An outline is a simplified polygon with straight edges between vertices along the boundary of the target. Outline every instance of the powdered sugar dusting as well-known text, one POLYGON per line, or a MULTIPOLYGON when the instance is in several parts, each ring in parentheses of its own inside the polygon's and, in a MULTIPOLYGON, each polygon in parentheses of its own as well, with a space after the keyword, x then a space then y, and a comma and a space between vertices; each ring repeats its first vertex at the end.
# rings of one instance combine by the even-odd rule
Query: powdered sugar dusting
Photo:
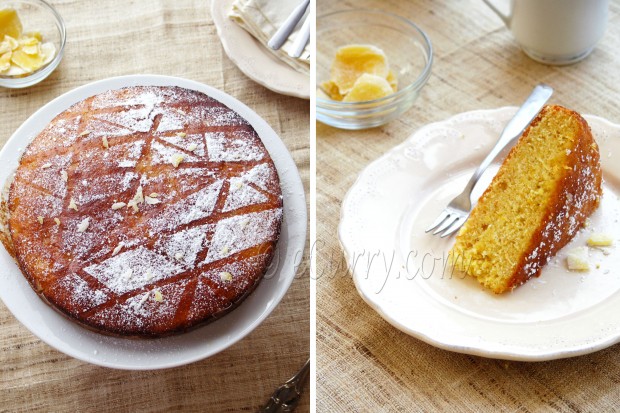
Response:
POLYGON ((182 269, 179 265, 152 251, 141 246, 135 249, 123 252, 106 260, 101 263, 86 267, 84 271, 96 278, 114 292, 120 294, 139 288, 143 287, 156 281, 162 279, 178 274, 182 269), (127 277, 128 272, 131 272, 131 276, 127 277), (150 273, 151 277, 146 275, 150 273))
POLYGON ((182 201, 172 205, 167 208, 158 216, 154 218, 151 224, 152 231, 157 232, 165 230, 173 230, 181 225, 188 224, 199 219, 209 216, 212 212, 216 202, 224 180, 219 180, 214 183, 192 194, 182 201))
POLYGON ((174 155, 183 154, 183 162, 186 163, 197 162, 201 160, 199 157, 194 156, 183 153, 178 150, 162 144, 154 140, 151 145, 152 157, 152 165, 167 164, 171 164, 171 160, 174 155))
POLYGON ((213 225, 207 224, 184 230, 167 237, 160 239, 156 245, 156 248, 167 256, 170 260, 175 260, 180 264, 189 267, 194 265, 198 253, 206 247, 205 242, 207 231, 213 227, 213 225))
POLYGON ((205 133, 209 159, 214 162, 260 161, 264 156, 264 152, 261 148, 256 146, 255 137, 249 133, 245 132, 240 132, 229 135, 222 132, 205 133))
POLYGON ((205 152, 205 148, 204 139, 203 135, 199 134, 189 134, 184 137, 176 136, 178 135, 168 136, 162 136, 161 139, 169 143, 185 150, 190 151, 199 156, 204 156, 205 152))
POLYGON ((244 183, 243 178, 235 177, 230 180, 229 192, 223 210, 225 212, 240 208, 245 206, 262 203, 268 201, 268 199, 265 195, 248 185, 244 183))
POLYGON ((218 222, 211 243, 208 254, 205 260, 202 264, 206 264, 221 259, 248 248, 265 242, 272 241, 274 236, 273 229, 281 219, 282 209, 275 209, 266 211, 231 217, 218 222))
POLYGON ((92 289, 85 280, 73 273, 63 278, 56 284, 55 289, 64 290, 70 293, 66 295, 66 299, 70 301, 71 306, 79 308, 81 312, 85 312, 96 306, 103 304, 110 298, 108 294, 100 289, 92 289))

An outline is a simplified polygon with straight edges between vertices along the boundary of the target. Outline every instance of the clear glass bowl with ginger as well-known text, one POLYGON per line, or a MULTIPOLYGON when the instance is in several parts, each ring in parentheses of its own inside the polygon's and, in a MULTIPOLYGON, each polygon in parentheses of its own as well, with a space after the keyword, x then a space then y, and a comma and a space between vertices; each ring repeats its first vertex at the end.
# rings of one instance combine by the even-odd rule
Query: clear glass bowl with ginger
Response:
POLYGON ((400 16, 376 10, 348 10, 324 15, 317 17, 317 54, 316 58, 317 88, 316 108, 317 120, 328 125, 344 129, 363 129, 382 125, 398 117, 410 108, 430 76, 433 54, 430 41, 424 32, 412 22, 400 16))

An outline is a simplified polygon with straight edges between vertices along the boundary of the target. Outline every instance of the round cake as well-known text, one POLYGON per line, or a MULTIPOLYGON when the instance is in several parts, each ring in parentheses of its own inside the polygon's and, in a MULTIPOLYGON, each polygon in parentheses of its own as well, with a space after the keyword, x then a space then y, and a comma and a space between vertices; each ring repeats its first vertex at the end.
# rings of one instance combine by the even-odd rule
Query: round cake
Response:
POLYGON ((257 133, 245 119, 222 103, 200 92, 176 87, 135 86, 106 92, 83 100, 58 115, 29 145, 23 155, 8 194, 8 224, 14 257, 33 289, 49 304, 83 325, 102 333, 138 337, 156 337, 181 332, 227 313, 252 292, 265 274, 274 254, 282 219, 282 196, 276 168, 257 133))

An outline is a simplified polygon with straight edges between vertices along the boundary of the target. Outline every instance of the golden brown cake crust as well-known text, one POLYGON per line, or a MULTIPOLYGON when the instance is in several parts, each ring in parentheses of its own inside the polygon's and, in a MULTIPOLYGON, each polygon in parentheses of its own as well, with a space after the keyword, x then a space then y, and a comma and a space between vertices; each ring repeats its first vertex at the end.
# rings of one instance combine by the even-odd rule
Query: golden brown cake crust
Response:
POLYGON ((590 127, 580 114, 560 106, 546 106, 544 110, 533 123, 537 122, 549 111, 563 111, 572 115, 580 124, 576 147, 568 156, 567 165, 574 165, 557 184, 545 217, 535 232, 528 249, 524 253, 518 265, 507 286, 507 290, 511 290, 525 282, 533 276, 539 276, 543 267, 561 248, 565 246, 584 225, 587 217, 591 215, 598 206, 602 190, 602 174, 598 147, 592 135, 590 127))
POLYGON ((35 291, 55 308, 85 326, 102 333, 138 337, 157 337, 183 331, 218 317, 233 309, 259 284, 273 257, 282 219, 282 199, 278 176, 272 160, 253 127, 234 111, 202 93, 177 87, 147 87, 137 86, 107 92, 85 99, 58 115, 30 144, 22 157, 9 192, 9 229, 18 265, 35 291))
POLYGON ((480 198, 469 218, 456 237, 456 242, 450 253, 455 267, 477 278, 479 282, 497 293, 509 291, 522 284, 532 277, 539 276, 543 267, 584 225, 587 217, 597 208, 602 192, 602 177, 598 148, 587 123, 578 113, 559 106, 546 106, 526 130, 506 158, 496 176, 480 198), (514 183, 515 190, 509 190, 514 183))

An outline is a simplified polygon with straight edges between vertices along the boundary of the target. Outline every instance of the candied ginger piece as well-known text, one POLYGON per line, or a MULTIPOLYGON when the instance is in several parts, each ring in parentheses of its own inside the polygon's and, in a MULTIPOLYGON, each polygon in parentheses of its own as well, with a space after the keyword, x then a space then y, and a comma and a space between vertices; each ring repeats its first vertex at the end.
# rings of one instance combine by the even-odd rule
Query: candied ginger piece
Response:
POLYGON ((20 20, 16 10, 12 8, 7 8, 0 10, 0 38, 3 38, 6 34, 12 38, 16 38, 20 36, 22 32, 23 28, 20 20))
POLYGON ((393 93, 393 91, 390 85, 386 79, 378 76, 365 73, 358 78, 350 92, 343 99, 344 102, 357 102, 375 100, 389 95, 393 93))
POLYGON ((40 32, 36 31, 30 31, 32 32, 28 32, 24 33, 24 37, 29 38, 34 38, 38 40, 40 43, 42 40, 42 35, 40 32))
POLYGON ((2 55, 4 54, 12 51, 12 48, 8 41, 4 41, 0 42, 0 55, 2 55))
POLYGON ((13 52, 9 51, 0 56, 0 73, 6 71, 10 68, 11 64, 11 59, 12 53, 13 52))
POLYGON ((340 92, 339 88, 338 87, 333 81, 329 80, 321 83, 321 89, 329 99, 335 100, 338 101, 342 101, 344 97, 340 92))
POLYGON ((366 73, 376 75, 385 79, 389 72, 389 67, 387 59, 383 51, 376 46, 368 45, 348 45, 338 49, 333 63, 331 67, 331 79, 338 87, 341 94, 346 94, 352 89, 356 81, 362 74, 366 73))
POLYGON ((398 80, 396 74, 391 70, 390 70, 386 78, 386 79, 390 85, 393 91, 393 92, 397 92, 398 88, 398 80))
POLYGON ((4 37, 3 43, 6 42, 10 48, 12 50, 16 50, 19 46, 19 42, 14 38, 10 36, 6 35, 4 37))
POLYGON ((29 54, 22 50, 18 49, 13 51, 11 59, 12 63, 27 71, 27 72, 31 72, 39 68, 43 65, 44 61, 44 57, 39 54, 29 54))

